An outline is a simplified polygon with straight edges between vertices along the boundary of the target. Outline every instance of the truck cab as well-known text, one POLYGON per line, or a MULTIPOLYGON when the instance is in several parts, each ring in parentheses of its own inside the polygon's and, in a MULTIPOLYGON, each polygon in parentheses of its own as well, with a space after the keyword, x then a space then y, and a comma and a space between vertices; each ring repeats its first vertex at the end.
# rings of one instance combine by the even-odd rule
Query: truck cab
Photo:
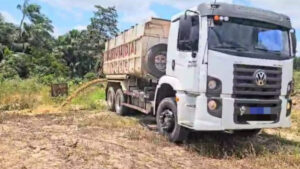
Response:
POLYGON ((253 135, 265 128, 291 127, 291 111, 292 105, 291 94, 293 90, 293 59, 296 53, 296 36, 289 17, 285 15, 269 11, 223 3, 201 4, 194 8, 185 11, 173 17, 170 21, 154 18, 143 24, 137 25, 106 42, 106 50, 104 54, 104 72, 108 81, 106 92, 108 108, 120 115, 128 114, 128 109, 134 109, 144 113, 154 115, 156 119, 158 131, 169 138, 173 142, 181 142, 187 138, 189 131, 229 131, 246 135, 253 135))
POLYGON ((292 102, 290 97, 293 87, 293 60, 296 50, 295 32, 292 28, 290 18, 284 15, 264 10, 223 3, 215 4, 202 4, 195 8, 186 11, 172 18, 168 44, 166 75, 160 78, 157 88, 154 107, 160 132, 168 135, 171 140, 176 141, 186 137, 187 130, 206 131, 229 131, 253 134, 265 128, 291 127, 291 110, 292 102), (168 93, 175 93, 175 96, 169 96, 168 93), (172 107, 176 107, 175 111, 172 107))

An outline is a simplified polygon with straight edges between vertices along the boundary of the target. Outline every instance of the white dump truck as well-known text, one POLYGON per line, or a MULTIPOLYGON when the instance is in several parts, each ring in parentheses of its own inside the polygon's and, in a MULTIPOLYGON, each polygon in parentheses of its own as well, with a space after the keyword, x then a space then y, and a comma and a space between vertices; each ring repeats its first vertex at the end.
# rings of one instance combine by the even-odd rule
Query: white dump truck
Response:
POLYGON ((108 81, 106 92, 108 108, 120 115, 127 115, 129 109, 137 110, 143 113, 155 116, 159 132, 165 135, 173 142, 180 142, 186 139, 189 131, 228 131, 250 135, 254 135, 264 128, 291 127, 291 111, 292 103, 290 95, 293 89, 293 58, 296 52, 296 42, 295 31, 288 16, 269 11, 224 3, 216 3, 214 4, 202 4, 177 15, 170 20, 152 18, 145 23, 134 26, 107 42, 104 57, 103 70, 108 81))

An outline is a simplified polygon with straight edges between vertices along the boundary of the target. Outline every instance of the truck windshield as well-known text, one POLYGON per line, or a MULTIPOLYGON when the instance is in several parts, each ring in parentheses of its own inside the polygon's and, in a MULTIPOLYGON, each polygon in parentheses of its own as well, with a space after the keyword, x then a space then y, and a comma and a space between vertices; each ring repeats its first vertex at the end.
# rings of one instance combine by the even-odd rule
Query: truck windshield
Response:
POLYGON ((227 53, 234 54, 241 56, 271 59, 285 59, 291 57, 289 43, 289 30, 272 24, 270 24, 249 20, 239 19, 235 18, 231 18, 229 22, 217 22, 219 23, 211 22, 209 33, 209 49, 227 53))

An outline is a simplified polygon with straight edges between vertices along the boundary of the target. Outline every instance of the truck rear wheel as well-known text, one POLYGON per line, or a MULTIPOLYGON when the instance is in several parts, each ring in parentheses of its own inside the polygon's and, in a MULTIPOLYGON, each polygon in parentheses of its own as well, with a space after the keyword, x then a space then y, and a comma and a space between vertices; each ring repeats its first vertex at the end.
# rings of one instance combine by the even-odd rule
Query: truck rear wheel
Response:
POLYGON ((125 101, 125 99, 122 89, 118 89, 116 93, 115 102, 115 109, 117 114, 122 116, 126 114, 128 110, 127 107, 126 107, 122 105, 125 101))
POLYGON ((178 124, 177 113, 177 106, 174 98, 164 98, 159 105, 156 116, 157 126, 159 133, 164 135, 168 137, 168 138, 171 142, 178 143, 182 142, 187 139, 189 133, 188 129, 183 127, 178 124))
POLYGON ((115 111, 115 91, 113 87, 109 87, 107 91, 107 105, 109 110, 111 111, 115 111))

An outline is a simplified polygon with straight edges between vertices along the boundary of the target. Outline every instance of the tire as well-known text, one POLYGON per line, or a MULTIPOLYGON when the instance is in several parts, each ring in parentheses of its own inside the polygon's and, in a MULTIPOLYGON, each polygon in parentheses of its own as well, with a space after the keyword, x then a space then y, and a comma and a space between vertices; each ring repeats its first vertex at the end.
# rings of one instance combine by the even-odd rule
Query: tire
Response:
POLYGON ((166 69, 167 51, 167 44, 157 44, 149 49, 147 54, 145 58, 145 67, 148 73, 157 78, 159 78, 166 74, 166 69))
POLYGON ((115 102, 115 108, 116 114, 120 115, 121 116, 127 115, 126 114, 128 110, 127 107, 126 107, 121 104, 125 102, 125 99, 122 89, 118 89, 116 93, 115 102))
POLYGON ((259 134, 261 131, 261 129, 255 129, 251 130, 237 130, 233 132, 234 134, 235 135, 243 137, 254 137, 258 135, 259 135, 259 134))
POLYGON ((177 113, 177 106, 174 98, 166 98, 161 101, 161 102, 158 107, 157 113, 156 115, 156 119, 158 131, 159 133, 168 137, 169 141, 176 143, 180 143, 184 141, 188 138, 189 131, 188 129, 183 127, 178 124, 177 113))
POLYGON ((109 110, 111 111, 115 111, 115 91, 113 87, 109 87, 107 91, 107 105, 109 110))

